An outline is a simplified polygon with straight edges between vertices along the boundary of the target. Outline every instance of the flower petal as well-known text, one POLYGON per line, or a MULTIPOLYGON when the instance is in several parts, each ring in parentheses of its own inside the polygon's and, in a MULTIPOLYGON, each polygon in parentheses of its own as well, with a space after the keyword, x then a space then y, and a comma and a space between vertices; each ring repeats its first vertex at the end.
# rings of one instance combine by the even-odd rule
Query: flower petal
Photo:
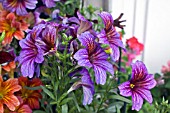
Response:
POLYGON ((102 68, 98 66, 94 65, 93 70, 94 68, 95 75, 95 79, 97 84, 99 84, 104 85, 106 81, 106 75, 107 77, 106 72, 103 68, 102 68))
POLYGON ((90 64, 88 53, 86 49, 81 49, 75 53, 74 56, 75 59, 78 60, 78 64, 81 66, 93 67, 92 66, 91 62, 90 64))
POLYGON ((125 82, 118 86, 119 90, 120 90, 120 94, 123 96, 128 97, 128 96, 132 96, 132 92, 130 86, 130 82, 128 81, 126 82, 125 82))
POLYGON ((137 82, 136 81, 136 86, 139 87, 147 89, 151 89, 155 87, 157 83, 156 80, 155 80, 153 75, 151 74, 150 74, 146 75, 146 77, 144 79, 137 82))
POLYGON ((35 63, 33 59, 32 59, 25 61, 21 66, 21 71, 24 77, 29 76, 27 77, 32 78, 34 74, 34 70, 35 68, 34 63, 35 63))
POLYGON ((138 112, 141 108, 143 103, 143 99, 142 98, 138 93, 134 92, 132 94, 132 110, 137 110, 138 112))
POLYGON ((115 45, 111 45, 112 52, 111 53, 111 57, 113 61, 117 61, 119 59, 120 55, 119 47, 115 45))
POLYGON ((102 18, 102 19, 105 25, 106 30, 109 30, 113 24, 114 22, 114 21, 111 14, 107 12, 104 12, 103 10, 103 12, 98 15, 102 18))
POLYGON ((136 61, 136 62, 131 64, 132 68, 132 75, 131 79, 132 81, 136 81, 144 79, 146 75, 147 77, 148 73, 148 72, 146 67, 144 63, 140 61, 136 61))
POLYGON ((142 88, 139 88, 135 89, 136 94, 137 93, 143 98, 151 104, 153 100, 152 96, 150 91, 142 88))

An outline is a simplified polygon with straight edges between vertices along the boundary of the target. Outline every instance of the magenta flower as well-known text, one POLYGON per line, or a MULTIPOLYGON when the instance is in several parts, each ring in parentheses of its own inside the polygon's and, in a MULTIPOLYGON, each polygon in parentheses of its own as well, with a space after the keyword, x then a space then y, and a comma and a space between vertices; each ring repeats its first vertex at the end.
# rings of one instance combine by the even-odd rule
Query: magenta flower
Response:
POLYGON ((120 35, 116 30, 113 25, 114 21, 112 17, 112 15, 107 12, 103 12, 100 14, 99 15, 102 19, 104 23, 105 27, 98 35, 99 41, 99 43, 102 43, 110 45, 110 46, 112 50, 111 54, 111 58, 115 61, 118 60, 120 55, 119 48, 120 47, 124 49, 125 49, 125 48, 122 41, 121 42, 120 35))
POLYGON ((97 84, 101 84, 104 85, 106 81, 106 71, 111 72, 109 73, 114 74, 114 72, 112 64, 110 64, 107 60, 108 56, 95 40, 94 36, 89 32, 84 32, 86 33, 82 33, 78 38, 79 40, 85 48, 83 49, 81 49, 76 52, 74 56, 75 59, 78 60, 78 64, 81 66, 85 66, 91 68, 93 68, 94 69, 96 82, 97 84))
POLYGON ((27 11, 26 8, 31 9, 35 9, 36 5, 38 2, 37 0, 5 0, 1 3, 3 3, 3 7, 11 12, 16 12, 17 15, 25 15, 29 13, 27 11))
POLYGON ((132 110, 136 110, 139 111, 141 109, 143 102, 144 99, 150 103, 151 104, 153 100, 151 93, 152 92, 148 91, 156 86, 156 82, 153 75, 152 74, 148 74, 148 72, 146 66, 142 63, 144 62, 138 61, 137 61, 133 64, 132 65, 132 76, 130 80, 121 84, 118 88, 119 88, 121 96, 122 95, 128 97, 128 96, 132 96, 132 110))

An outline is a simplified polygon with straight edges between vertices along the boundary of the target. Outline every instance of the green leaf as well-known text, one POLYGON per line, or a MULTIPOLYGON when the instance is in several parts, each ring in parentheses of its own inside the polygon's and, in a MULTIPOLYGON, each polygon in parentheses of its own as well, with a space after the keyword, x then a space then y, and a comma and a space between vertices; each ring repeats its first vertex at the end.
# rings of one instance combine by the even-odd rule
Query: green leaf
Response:
POLYGON ((58 99, 57 103, 60 103, 68 94, 69 93, 65 93, 58 99))
POLYGON ((62 105, 62 113, 68 113, 68 105, 66 104, 64 105, 62 105))
POLYGON ((70 98, 63 99, 63 101, 61 101, 60 105, 63 105, 67 103, 72 100, 73 100, 73 97, 68 97, 70 98))
POLYGON ((53 94, 51 93, 53 92, 51 92, 45 87, 41 85, 40 87, 42 88, 45 93, 53 99, 55 100, 55 98, 53 94))
POLYGON ((25 89, 32 90, 38 90, 42 88, 39 86, 34 87, 30 87, 24 86, 25 89))
POLYGON ((170 88, 170 81, 169 81, 165 84, 165 88, 170 88))
POLYGON ((118 95, 112 95, 108 97, 111 99, 115 99, 123 101, 127 103, 131 103, 131 100, 128 99, 122 96, 118 95))
POLYGON ((47 113, 44 111, 38 110, 34 110, 36 111, 33 111, 33 113, 47 113))
POLYGON ((5 31, 3 31, 0 37, 0 43, 4 40, 5 36, 5 31))

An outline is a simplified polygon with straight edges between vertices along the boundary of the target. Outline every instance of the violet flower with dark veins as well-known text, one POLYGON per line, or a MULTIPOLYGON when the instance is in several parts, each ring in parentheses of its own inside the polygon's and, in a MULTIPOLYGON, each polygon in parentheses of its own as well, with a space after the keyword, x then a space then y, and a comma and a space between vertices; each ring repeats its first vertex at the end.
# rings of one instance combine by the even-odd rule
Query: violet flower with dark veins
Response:
POLYGON ((99 41, 99 43, 107 44, 110 45, 111 50, 112 48, 111 57, 114 62, 115 61, 119 59, 120 55, 119 47, 123 48, 125 51, 125 45, 124 47, 123 43, 120 38, 120 35, 116 30, 113 25, 114 21, 112 17, 112 15, 107 12, 103 12, 100 14, 99 15, 102 19, 104 23, 105 27, 98 35, 99 41))
POLYGON ((83 69, 79 69, 73 72, 72 72, 71 76, 73 76, 77 73, 79 73, 81 76, 82 74, 81 79, 81 80, 77 82, 76 81, 68 91, 68 93, 79 88, 80 87, 84 88, 83 89, 84 98, 83 99, 83 105, 86 105, 91 103, 93 99, 93 96, 95 92, 94 89, 94 85, 93 81, 92 81, 89 73, 87 69, 85 68, 81 68, 83 69))
POLYGON ((39 2, 36 0, 4 0, 3 2, 2 0, 3 7, 11 12, 16 12, 17 15, 23 15, 21 16, 28 14, 27 10, 26 9, 26 8, 31 9, 35 9, 36 8, 36 4, 39 2))
POLYGON ((90 32, 84 32, 86 33, 82 33, 78 38, 79 40, 85 48, 83 49, 78 50, 74 55, 74 57, 77 61, 78 59, 78 65, 83 66, 85 66, 89 68, 93 68, 93 69, 95 73, 96 84, 100 84, 104 85, 106 81, 106 71, 110 72, 113 76, 114 72, 112 64, 107 61, 108 56, 95 40, 94 34, 93 36, 90 32))
POLYGON ((138 61, 136 61, 136 62, 132 64, 132 75, 130 80, 121 84, 118 88, 119 88, 120 92, 120 94, 126 97, 132 96, 132 110, 136 110, 139 111, 141 109, 143 102, 144 99, 150 103, 151 104, 153 100, 151 93, 152 92, 148 91, 156 86, 156 82, 153 75, 152 74, 148 74, 148 72, 146 66, 142 63, 144 62, 138 61))

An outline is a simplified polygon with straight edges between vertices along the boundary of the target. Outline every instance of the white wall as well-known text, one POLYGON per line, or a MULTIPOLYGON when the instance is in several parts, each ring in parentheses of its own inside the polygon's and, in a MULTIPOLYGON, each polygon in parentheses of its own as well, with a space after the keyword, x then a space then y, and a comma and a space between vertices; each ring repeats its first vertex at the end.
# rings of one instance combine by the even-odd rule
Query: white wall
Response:
POLYGON ((160 72, 162 65, 166 65, 166 63, 170 58, 170 0, 136 0, 136 10, 134 10, 135 8, 135 0, 111 0, 109 1, 110 7, 110 11, 112 11, 112 15, 116 18, 119 14, 123 12, 125 16, 122 18, 127 20, 126 25, 125 31, 126 33, 125 38, 129 38, 133 36, 133 35, 137 37, 139 41, 145 43, 145 50, 143 56, 144 57, 139 57, 138 59, 142 60, 142 58, 144 62, 148 68, 149 72, 152 73, 160 72), (147 3, 148 1, 148 10, 146 13, 147 7, 146 3, 147 3))

